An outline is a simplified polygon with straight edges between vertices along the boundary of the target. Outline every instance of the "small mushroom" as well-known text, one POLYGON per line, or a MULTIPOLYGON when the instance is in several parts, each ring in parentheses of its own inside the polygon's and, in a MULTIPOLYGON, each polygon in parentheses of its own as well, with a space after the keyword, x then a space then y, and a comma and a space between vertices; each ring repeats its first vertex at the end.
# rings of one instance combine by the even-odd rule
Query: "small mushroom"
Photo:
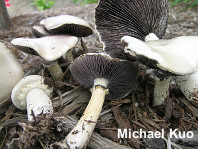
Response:
POLYGON ((56 60, 66 53, 69 50, 75 46, 78 40, 78 38, 74 36, 66 35, 49 35, 51 36, 46 36, 39 38, 32 38, 34 39, 28 38, 18 38, 11 41, 13 42, 10 42, 20 50, 26 53, 37 55, 41 56, 45 61, 44 62, 44 66, 47 67, 54 80, 57 81, 61 78, 63 74, 62 70, 58 64, 55 60, 56 60))
POLYGON ((41 114, 50 115, 53 113, 53 109, 51 100, 50 99, 53 89, 44 84, 44 78, 40 76, 36 75, 32 75, 30 76, 25 77, 18 82, 13 89, 12 92, 11 96, 13 104, 18 108, 22 110, 28 109, 27 110, 28 120, 30 121, 34 121, 34 116, 36 117, 41 114))
POLYGON ((20 64, 17 59, 11 52, 4 44, 0 42, 0 86, 1 84, 0 91, 0 102, 4 100, 7 97, 9 97, 12 90, 12 89, 19 80, 23 77, 24 73, 20 64))
POLYGON ((146 36, 150 33, 156 33, 157 37, 162 38, 165 32, 167 26, 168 14, 168 0, 148 0, 150 1, 144 0, 100 0, 95 10, 95 21, 97 33, 99 34, 100 39, 103 43, 105 52, 111 56, 116 58, 129 59, 131 60, 132 57, 126 55, 123 50, 123 46, 120 40, 123 36, 131 36, 144 41, 146 36))
POLYGON ((90 35, 93 34, 92 28, 90 26, 87 21, 84 20, 78 17, 73 16, 69 15, 58 15, 60 16, 55 16, 47 18, 42 21, 41 20, 41 24, 44 24, 45 28, 51 33, 49 34, 69 34, 73 36, 80 37, 85 37, 90 35))
POLYGON ((32 32, 33 36, 37 38, 50 35, 49 33, 44 26, 33 26, 32 28, 32 32))
POLYGON ((138 67, 134 64, 130 62, 125 60, 113 59, 109 56, 105 54, 93 54, 89 53, 81 56, 78 58, 71 64, 70 69, 73 76, 80 84, 87 88, 91 88, 92 92, 92 96, 86 109, 84 113, 80 119, 77 124, 68 135, 60 145, 72 149, 77 148, 81 149, 86 146, 91 136, 96 124, 102 109, 103 103, 106 96, 109 99, 119 99, 124 97, 130 93, 134 87, 135 82, 136 82, 139 71, 138 67))
MULTIPOLYGON (((158 73, 157 75, 162 77, 164 78, 168 78, 169 80, 165 81, 163 85, 164 85, 164 89, 162 87, 162 90, 169 88, 170 77, 173 76, 188 75, 196 72, 198 68, 198 47, 197 49, 198 36, 182 36, 171 39, 165 39, 155 40, 144 42, 140 40, 133 37, 127 36, 125 36, 120 40, 124 43, 125 47, 124 51, 132 56, 138 61, 156 70, 158 73)), ((162 103, 163 103, 163 98, 158 98, 160 99, 155 98, 153 102, 153 105, 158 105, 162 103)))

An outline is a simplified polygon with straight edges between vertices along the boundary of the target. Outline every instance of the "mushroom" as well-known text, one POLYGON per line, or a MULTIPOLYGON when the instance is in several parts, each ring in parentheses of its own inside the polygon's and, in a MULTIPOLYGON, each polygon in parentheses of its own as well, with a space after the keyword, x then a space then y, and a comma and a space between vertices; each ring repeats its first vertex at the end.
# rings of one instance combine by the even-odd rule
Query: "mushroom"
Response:
POLYGON ((28 120, 30 121, 34 121, 34 116, 36 117, 41 114, 50 115, 53 113, 53 109, 51 100, 50 99, 53 89, 44 84, 44 78, 40 76, 36 75, 32 75, 30 76, 25 77, 18 82, 13 89, 12 92, 11 96, 13 104, 18 108, 22 110, 27 109, 28 120))
MULTIPOLYGON (((125 47, 124 51, 132 56, 138 61, 156 70, 159 73, 156 75, 166 78, 166 76, 169 80, 166 80, 163 84, 166 90, 169 86, 170 79, 171 76, 175 76, 188 75, 196 72, 198 68, 198 47, 197 49, 198 36, 182 36, 171 39, 163 39, 144 42, 136 38, 128 36, 125 36, 120 40, 124 43, 125 47)), ((157 98, 153 100, 153 105, 158 105, 162 103, 163 102, 162 98, 157 99, 157 98)))
POLYGON ((82 37, 86 37, 94 33, 88 22, 78 17, 69 15, 60 15, 58 16, 49 17, 45 19, 40 21, 40 24, 45 26, 44 27, 49 31, 50 34, 68 34, 74 36, 79 37, 81 41, 81 45, 84 50, 87 54, 88 51, 87 48, 82 39, 82 37))
POLYGON ((106 96, 109 99, 119 99, 124 97, 129 94, 134 87, 135 82, 136 82, 139 71, 138 67, 135 64, 125 60, 114 59, 109 56, 105 54, 96 54, 90 53, 81 56, 78 58, 71 64, 70 69, 73 76, 80 84, 87 88, 91 88, 92 92, 92 96, 84 112, 84 113, 80 119, 77 124, 63 141, 60 146, 64 146, 66 148, 70 148, 72 149, 77 148, 81 149, 86 146, 91 136, 96 124, 102 109, 103 103, 106 96))
POLYGON ((73 36, 80 37, 85 37, 90 35, 94 33, 93 32, 90 26, 87 21, 84 20, 78 17, 73 16, 69 15, 61 15, 57 16, 49 17, 40 22, 42 23, 40 24, 44 24, 45 28, 49 31, 50 34, 69 34, 73 36))
POLYGON ((17 59, 11 52, 4 44, 0 42, 0 86, 1 84, 0 91, 0 102, 4 100, 7 97, 9 97, 12 90, 12 89, 19 80, 23 77, 24 73, 20 64, 17 59))
POLYGON ((40 38, 36 38, 30 39, 32 38, 17 38, 11 41, 13 42, 10 42, 20 50, 26 53, 37 55, 41 56, 45 61, 44 60, 44 65, 49 71, 54 80, 57 81, 61 78, 63 74, 62 70, 58 64, 55 60, 56 60, 66 53, 69 50, 77 44, 78 38, 74 36, 66 35, 52 35, 48 36, 45 36, 40 38))
POLYGON ((33 36, 37 38, 50 35, 49 33, 44 26, 33 26, 32 29, 32 34, 35 35, 33 36))
POLYGON ((100 0, 98 5, 95 10, 95 19, 96 29, 101 40, 103 44, 105 52, 111 56, 117 58, 127 59, 134 60, 133 58, 129 56, 124 53, 122 44, 120 40, 123 36, 131 36, 144 41, 146 36, 150 33, 156 34, 158 38, 162 38, 165 32, 167 26, 168 14, 168 0, 148 0, 150 1, 142 0, 104 0, 100 0))

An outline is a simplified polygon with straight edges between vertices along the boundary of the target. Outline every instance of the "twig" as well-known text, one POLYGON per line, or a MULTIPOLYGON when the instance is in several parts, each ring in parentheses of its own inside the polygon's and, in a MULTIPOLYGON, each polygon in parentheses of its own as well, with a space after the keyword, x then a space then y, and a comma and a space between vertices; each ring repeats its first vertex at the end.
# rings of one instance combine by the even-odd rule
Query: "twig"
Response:
POLYGON ((193 115, 195 119, 198 117, 198 110, 194 107, 186 100, 185 100, 182 98, 178 99, 181 100, 184 105, 188 108, 193 115))
POLYGON ((70 68, 68 66, 67 68, 64 72, 60 79, 61 81, 63 79, 68 72, 70 68))
POLYGON ((133 123, 146 130, 148 130, 145 126, 140 123, 136 121, 132 121, 133 123))
POLYGON ((5 143, 6 139, 8 135, 7 131, 6 129, 6 133, 0 146, 1 149, 2 149, 5 143))

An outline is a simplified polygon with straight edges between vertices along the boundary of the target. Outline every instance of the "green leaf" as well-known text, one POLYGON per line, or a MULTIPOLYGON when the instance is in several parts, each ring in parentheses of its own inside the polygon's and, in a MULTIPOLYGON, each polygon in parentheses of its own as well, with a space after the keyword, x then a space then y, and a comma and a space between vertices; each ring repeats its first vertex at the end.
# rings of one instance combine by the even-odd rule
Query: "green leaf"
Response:
POLYGON ((53 6, 55 2, 54 1, 56 0, 33 0, 34 3, 29 4, 31 5, 35 5, 36 6, 38 10, 42 10, 49 9, 53 6))

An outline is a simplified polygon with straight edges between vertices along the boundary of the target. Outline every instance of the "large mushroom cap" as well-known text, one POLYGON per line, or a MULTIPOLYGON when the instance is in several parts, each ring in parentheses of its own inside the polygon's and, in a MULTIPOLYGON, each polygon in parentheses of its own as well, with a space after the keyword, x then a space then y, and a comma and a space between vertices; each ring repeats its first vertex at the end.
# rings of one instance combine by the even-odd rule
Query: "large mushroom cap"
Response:
POLYGON ((149 63, 151 64, 150 67, 155 68, 160 68, 161 70, 169 72, 178 75, 184 75, 193 73, 197 71, 198 67, 198 45, 197 47, 198 40, 198 36, 182 36, 171 39, 167 39, 167 40, 163 39, 152 41, 144 42, 140 40, 133 37, 127 36, 126 36, 122 38, 122 42, 126 45, 125 50, 125 52, 130 54, 131 56, 135 57, 146 65, 149 63))
POLYGON ((46 85, 44 83, 44 78, 40 76, 36 75, 33 75, 25 77, 18 82, 13 89, 12 92, 11 96, 13 104, 18 108, 22 110, 26 109, 27 105, 26 100, 26 96, 29 91, 35 88, 42 89, 46 94, 49 98, 51 95, 53 90, 46 85))
POLYGON ((130 93, 133 88, 137 78, 139 72, 138 67, 134 64, 128 61, 124 61, 117 59, 113 59, 110 57, 106 55, 98 54, 86 54, 84 55, 83 55, 78 58, 71 64, 70 69, 73 76, 80 84, 87 88, 92 88, 94 85, 94 81, 99 78, 103 78, 107 80, 108 84, 107 89, 108 87, 109 91, 106 97, 110 99, 118 99, 122 98, 130 93))
POLYGON ((0 102, 4 100, 5 98, 9 96, 12 90, 12 89, 19 80, 23 77, 24 73, 20 64, 17 59, 11 52, 4 44, 0 42, 0 102))
POLYGON ((50 17, 45 19, 44 21, 44 25, 47 30, 52 34, 68 34, 79 37, 85 37, 90 35, 94 33, 93 32, 90 26, 87 21, 84 20, 80 18, 74 16, 68 15, 60 15, 58 16, 50 17))
POLYGON ((32 38, 34 39, 28 38, 18 38, 11 41, 13 42, 10 42, 23 52, 35 55, 39 55, 44 59, 48 61, 53 61, 59 58, 69 50, 75 46, 78 40, 78 38, 74 36, 66 35, 53 35, 49 36, 45 36, 40 38, 32 38))
POLYGON ((126 55, 123 51, 123 47, 120 41, 121 38, 128 35, 139 39, 144 41, 145 37, 150 33, 155 33, 161 39, 164 34, 167 26, 168 12, 168 0, 100 0, 98 5, 95 11, 95 16, 96 30, 97 30, 101 40, 104 44, 105 52, 113 57, 117 57, 127 59, 126 55))

